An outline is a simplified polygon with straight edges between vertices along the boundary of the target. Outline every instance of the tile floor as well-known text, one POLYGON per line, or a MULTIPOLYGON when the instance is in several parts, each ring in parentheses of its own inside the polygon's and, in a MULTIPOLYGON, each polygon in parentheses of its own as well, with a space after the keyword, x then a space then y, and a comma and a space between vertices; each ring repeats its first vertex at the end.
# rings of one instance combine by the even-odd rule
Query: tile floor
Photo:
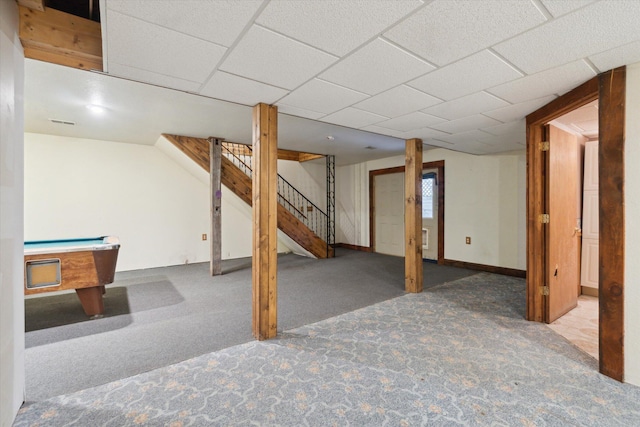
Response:
POLYGON ((578 306, 570 312, 548 325, 553 330, 557 333, 563 336, 575 345, 593 357, 597 360, 599 358, 598 339, 598 298, 593 296, 581 295, 578 300, 578 306))

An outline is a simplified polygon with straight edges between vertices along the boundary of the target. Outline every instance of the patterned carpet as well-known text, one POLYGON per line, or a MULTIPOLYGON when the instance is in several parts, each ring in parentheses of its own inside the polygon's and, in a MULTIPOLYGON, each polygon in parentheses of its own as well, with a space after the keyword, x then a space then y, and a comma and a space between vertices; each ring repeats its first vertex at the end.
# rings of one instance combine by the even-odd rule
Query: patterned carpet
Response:
POLYGON ((399 426, 432 425, 563 426, 571 425, 624 426, 640 425, 640 388, 601 376, 593 359, 543 325, 524 321, 524 280, 482 273, 432 288, 421 294, 403 296, 284 333, 275 340, 240 345, 109 384, 31 404, 20 411, 14 426, 113 426, 304 425, 317 426, 344 425, 399 426))

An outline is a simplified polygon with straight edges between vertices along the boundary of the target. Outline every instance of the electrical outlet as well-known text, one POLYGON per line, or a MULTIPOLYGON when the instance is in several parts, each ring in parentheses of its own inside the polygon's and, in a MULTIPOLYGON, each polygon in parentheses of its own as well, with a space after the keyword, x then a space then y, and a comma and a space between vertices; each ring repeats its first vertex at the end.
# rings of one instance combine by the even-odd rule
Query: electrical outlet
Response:
POLYGON ((471 237, 467 236, 465 239, 465 243, 469 245, 471 244, 471 237))
POLYGON ((205 241, 207 240, 207 235, 208 234, 204 233, 202 235, 202 240, 205 241))

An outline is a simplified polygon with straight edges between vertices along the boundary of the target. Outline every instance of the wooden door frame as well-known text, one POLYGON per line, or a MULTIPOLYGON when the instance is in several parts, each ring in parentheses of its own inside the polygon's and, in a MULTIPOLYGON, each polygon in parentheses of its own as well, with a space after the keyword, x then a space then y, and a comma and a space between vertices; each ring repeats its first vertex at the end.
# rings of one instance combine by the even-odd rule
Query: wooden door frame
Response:
POLYGON ((599 352, 600 372, 622 382, 624 373, 624 318, 623 314, 624 300, 624 110, 626 83, 626 67, 621 67, 599 75, 527 116, 526 121, 527 153, 527 262, 526 289, 526 316, 528 320, 542 322, 546 318, 544 297, 541 291, 545 283, 545 263, 546 247, 544 227, 538 218, 545 210, 544 193, 546 174, 544 158, 539 148, 542 138, 542 125, 595 100, 599 100, 599 221, 600 225, 599 246, 599 352))
MULTIPOLYGON (((444 212, 445 177, 444 173, 445 169, 445 161, 422 162, 422 170, 427 169, 437 169, 438 211, 438 239, 437 264, 443 265, 445 263, 444 254, 444 212)), ((375 177, 381 175, 405 172, 405 165, 401 166, 374 170, 369 171, 369 233, 370 239, 369 252, 375 252, 375 177)))

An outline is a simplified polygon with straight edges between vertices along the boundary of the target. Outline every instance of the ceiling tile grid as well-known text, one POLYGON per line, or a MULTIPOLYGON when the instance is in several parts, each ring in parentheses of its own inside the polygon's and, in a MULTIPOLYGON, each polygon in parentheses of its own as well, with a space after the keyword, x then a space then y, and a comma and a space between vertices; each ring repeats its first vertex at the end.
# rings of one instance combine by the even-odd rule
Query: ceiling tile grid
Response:
POLYGON ((320 75, 322 79, 372 95, 377 94, 433 70, 433 66, 384 40, 378 38, 347 57, 320 75))
POLYGON ((433 2, 403 22, 385 33, 386 37, 439 66, 445 65, 493 45, 505 39, 519 34, 544 22, 546 19, 532 1, 512 0, 442 0, 433 2))
POLYGON ((371 39, 401 18, 423 5, 422 1, 418 0, 325 0, 321 1, 271 1, 256 20, 258 24, 320 49, 341 57, 371 39))
POLYGON ((105 69, 109 74, 247 106, 261 102, 276 104, 281 113, 319 121, 320 126, 344 126, 399 138, 421 137, 454 147, 458 151, 480 152, 483 144, 495 152, 500 143, 511 150, 523 134, 522 119, 531 112, 597 74, 612 68, 640 61, 640 0, 401 0, 102 0, 105 69), (479 136, 495 136, 490 145, 479 136))
POLYGON ((244 36, 220 66, 220 70, 283 88, 291 90, 306 82, 339 58, 264 28, 254 25, 244 36))

